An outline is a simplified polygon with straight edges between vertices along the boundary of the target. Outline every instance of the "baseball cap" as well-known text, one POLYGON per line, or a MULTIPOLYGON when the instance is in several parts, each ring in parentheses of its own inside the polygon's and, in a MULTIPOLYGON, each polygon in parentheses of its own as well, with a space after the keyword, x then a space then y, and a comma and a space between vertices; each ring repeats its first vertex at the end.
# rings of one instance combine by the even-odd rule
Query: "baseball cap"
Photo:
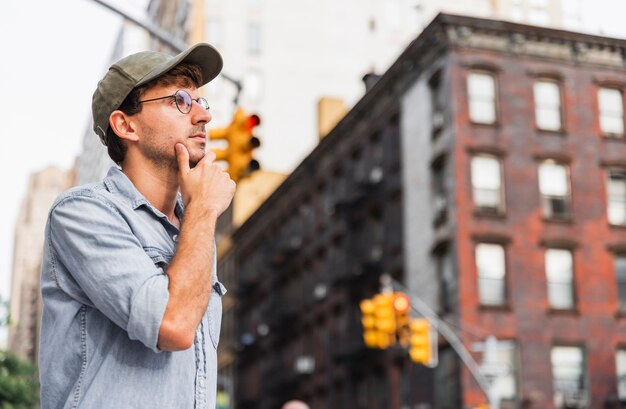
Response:
POLYGON ((182 63, 190 63, 199 66, 202 76, 201 85, 206 84, 217 76, 221 70, 223 65, 222 59, 218 51, 210 45, 205 43, 199 43, 175 56, 155 51, 145 51, 136 53, 123 58, 111 66, 105 75, 99 82, 92 98, 93 129, 100 138, 102 143, 106 145, 106 133, 109 127, 109 118, 112 112, 118 109, 127 96, 137 87, 145 84, 157 78, 182 63))

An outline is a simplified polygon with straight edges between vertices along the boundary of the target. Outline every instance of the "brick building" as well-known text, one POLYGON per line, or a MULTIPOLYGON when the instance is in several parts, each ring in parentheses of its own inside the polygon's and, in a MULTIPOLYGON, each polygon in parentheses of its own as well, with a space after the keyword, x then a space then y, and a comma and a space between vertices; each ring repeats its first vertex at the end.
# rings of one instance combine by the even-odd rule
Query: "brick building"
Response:
POLYGON ((481 342, 490 335, 500 339, 497 357, 504 370, 493 381, 504 408, 614 408, 626 401, 626 161, 623 103, 626 84, 626 41, 477 18, 439 15, 303 162, 234 235, 234 245, 221 261, 221 276, 238 297, 233 317, 225 317, 222 348, 236 352, 235 393, 238 408, 275 408, 291 396, 307 400, 313 408, 470 408, 486 402, 485 396, 453 350, 441 340, 438 367, 433 370, 410 364, 404 351, 396 348, 380 352, 363 348, 357 302, 377 292, 379 274, 388 273, 405 284, 451 325, 479 363, 481 342))

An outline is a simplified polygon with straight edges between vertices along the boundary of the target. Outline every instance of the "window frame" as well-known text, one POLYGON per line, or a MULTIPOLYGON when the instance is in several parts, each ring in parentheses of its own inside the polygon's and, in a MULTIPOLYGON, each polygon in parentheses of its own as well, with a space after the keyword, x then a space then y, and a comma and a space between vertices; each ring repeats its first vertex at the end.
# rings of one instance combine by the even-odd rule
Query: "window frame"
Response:
POLYGON ((433 140, 438 137, 445 126, 445 118, 446 114, 445 109, 445 98, 443 85, 443 68, 438 68, 430 77, 428 84, 428 89, 430 98, 432 127, 431 132, 431 137, 433 140))
POLYGON ((550 311, 576 311, 578 303, 576 292, 575 257, 574 250, 570 248, 556 247, 553 246, 545 248, 544 252, 544 268, 546 283, 546 298, 550 311), (568 284, 569 286, 569 295, 571 299, 571 306, 567 306, 565 307, 553 304, 553 301, 550 296, 550 285, 553 284, 564 285, 564 283, 556 282, 550 280, 548 261, 548 254, 552 251, 563 251, 569 253, 571 261, 570 280, 568 284))
POLYGON ((534 78, 533 87, 533 108, 535 128, 540 132, 557 133, 565 133, 565 108, 563 103, 564 97, 562 80, 553 76, 538 76, 534 78), (559 127, 556 129, 544 128, 540 126, 537 113, 540 107, 537 100, 536 90, 535 86, 540 83, 548 83, 553 84, 556 86, 558 93, 558 101, 559 127))
POLYGON ((537 179, 543 219, 549 221, 571 221, 573 218, 573 206, 571 174, 570 164, 553 158, 544 158, 539 163, 537 170, 537 179), (543 193, 541 186, 541 167, 549 164, 564 167, 566 176, 565 185, 567 190, 565 196, 548 195, 543 193), (559 198, 560 197, 564 198, 564 208, 566 209, 562 215, 555 215, 552 209, 548 215, 547 209, 552 207, 550 200, 559 198))
POLYGON ((553 354, 557 348, 577 348, 581 353, 581 362, 579 383, 582 382, 581 395, 580 401, 584 404, 587 404, 589 400, 590 389, 589 380, 588 360, 586 348, 582 345, 563 343, 553 344, 550 349, 550 357, 551 373, 553 392, 553 396, 554 408, 559 409, 566 408, 566 406, 559 406, 556 401, 556 396, 557 392, 556 388, 555 365, 553 354))
POLYGON ((600 83, 598 86, 596 95, 598 128, 600 135, 606 138, 621 140, 624 140, 626 136, 626 111, 624 101, 624 87, 614 83, 604 84, 600 83), (616 91, 620 94, 621 108, 621 117, 622 129, 621 133, 617 133, 604 130, 602 124, 602 107, 600 94, 604 90, 609 90, 616 91))
POLYGON ((496 215, 501 216, 506 214, 506 193, 504 165, 504 160, 501 155, 485 152, 477 151, 471 153, 470 160, 470 169, 469 173, 470 177, 471 197, 476 213, 482 215, 496 215), (486 158, 495 160, 498 164, 499 172, 498 204, 494 207, 479 204, 476 199, 476 192, 478 188, 474 184, 474 179, 473 164, 475 158, 486 158))
POLYGON ((510 297, 509 290, 507 260, 507 252, 505 243, 490 240, 478 239, 474 246, 474 263, 476 274, 476 284, 478 304, 484 308, 500 308, 508 306, 510 297), (481 269, 478 262, 479 260, 478 254, 480 246, 499 246, 502 250, 502 264, 503 274, 500 280, 489 277, 484 277, 484 274, 481 274, 481 269), (501 287, 502 298, 501 301, 495 302, 487 302, 481 294, 481 280, 497 280, 501 287))
MULTIPOLYGON (((626 169, 619 167, 608 167, 605 180, 606 194, 606 210, 607 222, 609 226, 616 227, 626 227, 626 215, 623 217, 624 219, 622 223, 616 223, 611 220, 611 213, 610 209, 613 202, 612 199, 613 195, 611 195, 611 189, 610 187, 613 174, 621 174, 625 185, 626 185, 626 169)), ((624 211, 626 214, 626 193, 622 201, 624 207, 624 211)), ((619 206, 619 199, 617 203, 619 206)))
POLYGON ((262 30, 261 23, 257 21, 248 21, 246 29, 246 48, 248 54, 256 56, 261 55, 262 51, 262 30))
POLYGON ((469 70, 465 80, 465 84, 467 95, 467 113, 469 121, 472 124, 482 126, 498 126, 500 122, 499 101, 499 97, 498 78, 496 70, 490 69, 483 67, 476 67, 469 70), (493 121, 489 122, 478 121, 474 118, 472 118, 472 95, 470 91, 470 77, 473 75, 480 75, 489 76, 493 82, 493 121))
POLYGON ((446 182, 447 169, 446 167, 448 159, 446 154, 441 154, 431 163, 430 168, 431 178, 430 189, 432 212, 432 216, 433 226, 436 227, 446 223, 448 219, 448 205, 450 198, 449 188, 446 182))
POLYGON ((616 387, 618 399, 621 402, 626 402, 626 345, 618 345, 618 346, 615 352, 615 362, 616 374, 615 372, 617 383, 616 387), (624 366, 620 369, 619 358, 620 352, 622 352, 624 356, 624 366), (622 388, 620 388, 620 375, 624 376, 624 384, 622 388), (620 395, 620 389, 622 393, 620 395))
MULTIPOLYGON (((620 283, 626 288, 626 273, 624 276, 624 281, 620 280, 619 272, 617 266, 618 259, 624 259, 626 262, 626 253, 622 252, 614 252, 613 255, 613 266, 615 283, 616 287, 617 297, 617 310, 619 315, 622 315, 626 313, 626 297, 622 300, 620 288, 620 283)), ((624 293, 626 294, 626 290, 624 293)))

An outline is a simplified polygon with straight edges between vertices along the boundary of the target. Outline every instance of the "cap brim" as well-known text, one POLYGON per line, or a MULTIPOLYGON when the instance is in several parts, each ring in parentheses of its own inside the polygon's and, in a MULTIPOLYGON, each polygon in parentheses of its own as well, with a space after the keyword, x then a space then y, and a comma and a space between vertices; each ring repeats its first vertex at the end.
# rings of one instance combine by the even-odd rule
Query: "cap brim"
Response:
POLYGON ((207 43, 199 43, 179 54, 169 61, 156 67, 137 83, 135 87, 143 85, 153 80, 169 71, 181 63, 189 63, 194 64, 200 67, 202 75, 202 83, 199 85, 204 85, 214 79, 220 73, 223 66, 223 62, 221 56, 217 50, 207 43))

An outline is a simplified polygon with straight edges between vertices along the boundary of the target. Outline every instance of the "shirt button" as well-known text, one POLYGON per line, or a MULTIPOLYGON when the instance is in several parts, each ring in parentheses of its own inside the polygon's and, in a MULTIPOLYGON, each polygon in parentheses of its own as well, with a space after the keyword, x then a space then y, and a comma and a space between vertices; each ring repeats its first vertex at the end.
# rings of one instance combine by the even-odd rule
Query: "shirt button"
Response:
POLYGON ((176 242, 178 241, 178 235, 176 234, 175 233, 172 237, 173 241, 176 242))
POLYGON ((205 385, 204 379, 200 378, 198 384, 199 382, 200 387, 204 387, 205 385))

